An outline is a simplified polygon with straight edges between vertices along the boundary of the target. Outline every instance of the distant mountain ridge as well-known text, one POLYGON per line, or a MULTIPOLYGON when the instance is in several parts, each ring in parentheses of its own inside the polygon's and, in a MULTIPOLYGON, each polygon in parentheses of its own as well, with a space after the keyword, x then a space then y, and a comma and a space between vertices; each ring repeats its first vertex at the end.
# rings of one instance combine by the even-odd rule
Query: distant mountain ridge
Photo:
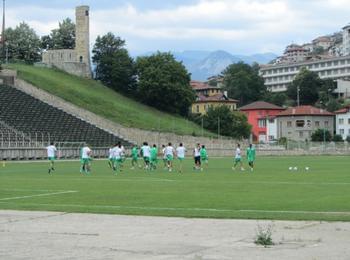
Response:
MULTIPOLYGON (((204 81, 211 76, 214 76, 219 74, 228 66, 233 63, 238 63, 236 62, 242 61, 249 64, 256 62, 260 64, 266 64, 275 59, 277 55, 273 53, 264 53, 249 55, 234 55, 222 50, 212 51, 188 50, 180 52, 172 52, 177 61, 182 62, 187 69, 191 75, 192 80, 204 81)), ((156 52, 148 52, 137 56, 147 56, 151 55, 156 52)))
POLYGON ((277 57, 277 55, 273 53, 266 53, 250 55, 233 55, 227 52, 222 50, 212 52, 206 51, 191 51, 175 52, 173 53, 175 57, 178 61, 182 61, 185 66, 190 73, 192 80, 198 80, 205 81, 208 77, 220 74, 226 67, 233 63, 238 63, 236 62, 242 61, 249 64, 256 62, 260 64, 265 64, 269 62, 277 57))

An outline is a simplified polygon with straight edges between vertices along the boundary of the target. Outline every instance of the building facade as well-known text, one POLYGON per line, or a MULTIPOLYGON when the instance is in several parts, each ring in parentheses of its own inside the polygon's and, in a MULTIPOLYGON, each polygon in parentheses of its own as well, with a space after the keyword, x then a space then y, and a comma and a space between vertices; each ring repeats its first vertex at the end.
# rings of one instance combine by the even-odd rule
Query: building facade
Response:
POLYGON ((256 143, 267 143, 277 139, 277 132, 276 115, 285 110, 283 108, 263 101, 259 101, 247 105, 238 109, 242 112, 247 116, 248 122, 252 127, 252 141, 256 143))
POLYGON ((77 6, 76 9, 76 29, 75 50, 71 49, 49 50, 45 51, 42 56, 42 64, 49 67, 56 67, 65 71, 71 74, 83 77, 90 78, 92 77, 90 57, 89 26, 89 6, 77 6))
POLYGON ((350 137, 350 106, 346 106, 346 107, 334 112, 336 116, 336 134, 341 135, 344 141, 349 135, 350 137))
POLYGON ((308 70, 316 72, 320 78, 324 79, 328 78, 336 80, 339 79, 350 80, 350 56, 345 56, 343 57, 337 57, 325 59, 314 60, 302 62, 294 63, 261 66, 260 74, 264 79, 265 84, 270 91, 275 92, 287 91, 287 86, 291 83, 302 68, 307 68, 308 70))
POLYGON ((300 106, 298 107, 291 107, 284 111, 276 115, 277 121, 277 137, 280 138, 284 137, 290 140, 299 141, 311 140, 312 133, 319 129, 324 129, 329 130, 333 136, 334 130, 334 114, 322 109, 317 108, 310 106, 300 106))
POLYGON ((191 85, 192 89, 196 92, 196 98, 195 102, 191 105, 191 112, 194 114, 206 114, 209 108, 214 108, 220 106, 227 106, 231 111, 235 111, 237 108, 238 101, 233 99, 228 98, 227 93, 219 87, 215 86, 211 86, 206 83, 198 81, 191 81, 191 85))

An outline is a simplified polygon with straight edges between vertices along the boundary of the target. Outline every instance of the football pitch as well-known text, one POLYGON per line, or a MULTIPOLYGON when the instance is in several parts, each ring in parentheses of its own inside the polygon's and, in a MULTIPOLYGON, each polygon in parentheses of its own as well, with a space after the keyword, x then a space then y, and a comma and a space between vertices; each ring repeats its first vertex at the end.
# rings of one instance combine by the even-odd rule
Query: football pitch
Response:
MULTIPOLYGON (((350 221, 350 158, 345 156, 325 156, 303 157, 258 157, 255 172, 250 172, 245 164, 246 171, 232 171, 232 158, 211 158, 208 167, 201 172, 192 170, 193 163, 191 159, 185 160, 183 173, 179 173, 175 170, 170 173, 163 170, 163 162, 159 162, 157 171, 146 171, 141 169, 130 170, 130 159, 124 163, 123 171, 115 176, 105 160, 96 160, 92 162, 92 174, 83 176, 79 173, 80 161, 56 161, 56 171, 52 175, 47 174, 48 162, 8 162, 4 167, 0 164, 0 209, 32 210, 95 213, 164 216, 219 218, 267 219, 292 220, 325 220, 350 221), (297 171, 289 171, 289 167, 298 167, 297 171), (304 167, 310 167, 307 172, 304 167)), ((178 163, 175 159, 175 169, 178 163)))

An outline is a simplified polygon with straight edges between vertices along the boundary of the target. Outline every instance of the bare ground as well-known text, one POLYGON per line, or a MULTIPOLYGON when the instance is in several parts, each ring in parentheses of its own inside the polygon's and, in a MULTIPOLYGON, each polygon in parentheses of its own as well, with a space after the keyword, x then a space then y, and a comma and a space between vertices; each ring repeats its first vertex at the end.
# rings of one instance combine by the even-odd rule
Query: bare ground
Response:
POLYGON ((193 260, 230 259, 344 259, 350 259, 350 223, 344 222, 267 221, 243 220, 196 219, 153 217, 88 214, 77 214, 54 212, 9 211, 0 211, 0 259, 124 259, 130 259, 134 260, 143 259, 168 260, 189 259, 193 260), (276 245, 266 248, 254 244, 258 224, 263 227, 273 224, 272 238, 276 245))

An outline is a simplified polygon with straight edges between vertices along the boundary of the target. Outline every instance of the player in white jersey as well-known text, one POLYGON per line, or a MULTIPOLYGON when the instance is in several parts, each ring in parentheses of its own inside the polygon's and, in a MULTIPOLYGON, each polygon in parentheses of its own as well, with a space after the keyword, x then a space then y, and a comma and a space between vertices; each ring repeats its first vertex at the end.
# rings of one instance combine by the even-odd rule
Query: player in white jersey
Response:
POLYGON ((151 149, 147 142, 144 142, 142 147, 141 148, 140 152, 142 157, 143 157, 144 161, 144 167, 146 170, 150 169, 150 154, 151 156, 150 151, 151 149))
POLYGON ((194 170, 201 170, 201 162, 200 151, 201 147, 199 143, 198 143, 196 147, 195 147, 193 152, 194 160, 195 163, 194 170))
POLYGON ((123 150, 121 145, 120 142, 114 147, 113 147, 112 151, 113 165, 113 169, 117 175, 118 168, 120 172, 121 171, 120 167, 123 159, 122 158, 123 154, 123 150))
POLYGON ((176 154, 179 161, 179 172, 182 173, 183 163, 183 162, 185 158, 186 149, 181 142, 179 145, 180 146, 176 148, 176 154))
POLYGON ((171 143, 169 141, 167 148, 166 146, 164 153, 165 151, 165 155, 167 160, 167 166, 170 173, 172 170, 173 164, 174 152, 174 148, 173 148, 171 143))
POLYGON ((167 161, 165 152, 165 148, 166 148, 164 144, 162 146, 163 162, 164 166, 164 170, 168 169, 167 168, 167 161))
POLYGON ((112 150, 113 152, 113 147, 109 148, 108 156, 109 154, 108 159, 108 164, 111 169, 113 168, 113 155, 112 150))
POLYGON ((81 150, 81 163, 80 172, 81 174, 86 173, 84 174, 89 174, 91 170, 91 163, 92 157, 91 159, 92 150, 85 144, 83 148, 81 150))
POLYGON ((231 168, 234 170, 236 170, 236 167, 239 163, 240 165, 240 167, 241 171, 245 171, 244 170, 242 162, 242 157, 241 153, 240 144, 237 144, 237 147, 235 151, 234 164, 235 165, 231 168))
POLYGON ((49 174, 51 174, 51 172, 55 170, 54 165, 54 163, 56 159, 57 148, 55 147, 54 143, 50 143, 50 144, 47 148, 46 146, 48 161, 49 159, 50 165, 48 171, 49 174))

